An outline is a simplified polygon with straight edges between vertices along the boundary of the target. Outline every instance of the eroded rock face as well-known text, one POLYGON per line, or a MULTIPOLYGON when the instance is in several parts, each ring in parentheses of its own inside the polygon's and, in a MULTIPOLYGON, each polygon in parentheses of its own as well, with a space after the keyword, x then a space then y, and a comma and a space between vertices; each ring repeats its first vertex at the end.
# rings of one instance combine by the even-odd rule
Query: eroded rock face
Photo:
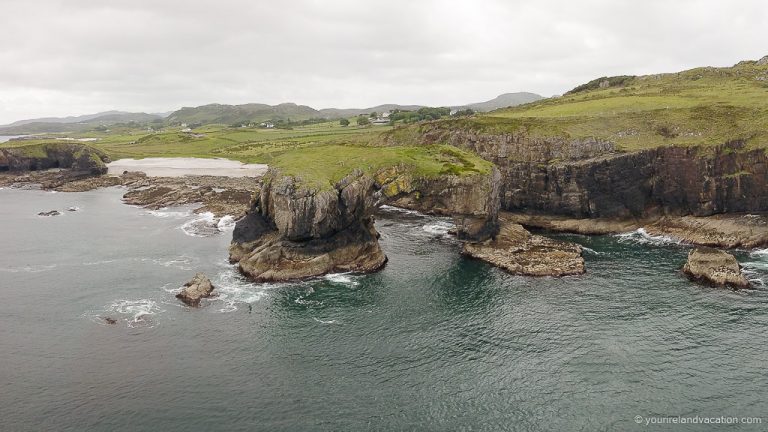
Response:
POLYGON ((683 272, 692 280, 710 285, 737 288, 748 288, 750 284, 741 271, 741 267, 734 256, 721 250, 703 247, 698 247, 689 252, 687 263, 683 266, 683 272))
POLYGON ((376 183, 381 190, 382 201, 395 206, 435 215, 452 216, 457 229, 457 237, 462 240, 477 241, 485 240, 495 235, 498 231, 499 196, 501 175, 495 167, 489 175, 473 175, 467 176, 447 175, 431 178, 416 178, 396 167, 377 172, 376 183))
POLYGON ((176 295, 176 297, 186 304, 195 307, 199 306, 201 299, 211 297, 214 287, 208 277, 202 273, 197 273, 192 280, 184 284, 184 287, 181 292, 176 295))
POLYGON ((437 123, 424 126, 420 140, 425 143, 443 142, 474 151, 498 166, 501 172, 501 205, 504 210, 527 211, 581 218, 641 218, 666 215, 682 215, 705 216, 721 213, 768 211, 768 156, 762 149, 746 150, 744 141, 733 141, 711 147, 662 147, 629 153, 618 153, 612 143, 594 139, 536 138, 528 136, 525 131, 505 134, 491 134, 456 129, 437 123))
POLYGON ((543 236, 531 234, 520 225, 509 221, 502 221, 500 231, 496 237, 482 242, 467 242, 463 245, 462 254, 482 260, 516 275, 535 276, 552 276, 556 277, 582 274, 586 271, 581 247, 577 244, 551 239, 543 236))
POLYGON ((373 179, 358 171, 353 172, 328 190, 320 191, 302 186, 295 178, 270 170, 262 181, 261 192, 246 216, 236 224, 230 249, 230 261, 238 263, 240 271, 254 281, 280 281, 307 278, 333 272, 371 272, 380 269, 386 262, 386 257, 380 248, 372 214, 375 202, 376 191, 373 179))

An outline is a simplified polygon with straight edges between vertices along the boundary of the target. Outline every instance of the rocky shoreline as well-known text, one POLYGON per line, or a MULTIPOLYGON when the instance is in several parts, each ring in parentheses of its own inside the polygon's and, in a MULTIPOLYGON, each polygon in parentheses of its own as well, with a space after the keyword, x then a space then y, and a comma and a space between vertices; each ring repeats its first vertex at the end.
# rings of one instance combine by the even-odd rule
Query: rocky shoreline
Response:
POLYGON ((727 249, 768 247, 768 214, 722 214, 702 217, 688 216, 666 216, 655 218, 633 219, 609 219, 605 218, 587 219, 576 219, 563 216, 504 212, 508 219, 529 228, 543 229, 548 231, 592 235, 619 234, 643 229, 651 236, 667 236, 678 240, 683 243, 727 249))
POLYGON ((218 218, 229 215, 236 219, 243 217, 250 205, 253 195, 259 186, 259 179, 251 177, 225 177, 203 176, 168 177, 149 177, 140 172, 127 172, 120 176, 81 174, 65 169, 50 169, 50 170, 16 173, 12 172, 0 173, 0 187, 16 187, 23 188, 38 187, 44 190, 51 190, 61 192, 82 192, 105 187, 123 186, 127 189, 122 200, 127 204, 152 209, 183 205, 200 205, 194 211, 198 213, 211 212, 218 218))

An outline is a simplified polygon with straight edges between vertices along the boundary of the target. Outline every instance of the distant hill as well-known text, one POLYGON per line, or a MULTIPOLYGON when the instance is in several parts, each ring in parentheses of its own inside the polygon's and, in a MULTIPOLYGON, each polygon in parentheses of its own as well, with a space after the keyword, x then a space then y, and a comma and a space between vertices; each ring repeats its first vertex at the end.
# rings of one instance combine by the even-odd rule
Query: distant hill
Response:
POLYGON ((32 123, 120 123, 132 121, 150 121, 161 116, 153 114, 124 112, 122 111, 107 111, 98 113, 78 116, 58 117, 52 117, 22 120, 11 123, 1 127, 7 127, 20 126, 32 123))
POLYGON ((507 93, 500 95, 495 98, 488 101, 470 104, 453 108, 460 109, 464 109, 469 108, 477 112, 487 112, 502 108, 512 107, 544 99, 541 95, 527 92, 517 92, 515 93, 507 93))
POLYGON ((290 103, 285 103, 273 106, 264 104, 250 103, 251 104, 235 105, 212 104, 196 107, 185 107, 170 114, 165 120, 172 124, 176 123, 225 124, 231 124, 243 122, 261 122, 269 120, 304 120, 316 117, 322 117, 319 111, 307 106, 290 103))
POLYGON ((96 126, 103 125, 110 125, 119 123, 138 122, 147 122, 162 118, 161 116, 153 114, 124 112, 120 111, 108 111, 99 113, 79 116, 42 118, 36 119, 21 120, 4 126, 0 126, 0 135, 16 135, 40 133, 75 132, 89 130, 96 126))
MULTIPOLYGON (((172 113, 165 120, 172 124, 207 124, 218 123, 222 124, 255 123, 271 120, 286 120, 299 121, 315 118, 340 119, 375 112, 381 113, 391 111, 396 109, 414 111, 426 106, 424 105, 410 105, 386 104, 365 108, 326 108, 318 110, 308 106, 291 103, 285 103, 273 106, 264 104, 252 103, 241 105, 210 104, 197 107, 186 107, 172 113)), ((503 94, 489 101, 454 107, 458 109, 470 108, 479 112, 486 112, 491 110, 519 105, 544 99, 535 93, 520 92, 503 94)))
POLYGON ((320 112, 323 117, 332 118, 343 118, 355 116, 363 114, 369 114, 373 112, 382 113, 392 111, 396 109, 402 110, 415 111, 425 106, 421 105, 408 105, 388 104, 384 104, 368 108, 359 108, 341 109, 331 108, 321 109, 320 112))
POLYGON ((240 105, 210 104, 197 107, 186 107, 172 113, 165 119, 170 123, 203 124, 219 123, 224 124, 232 124, 246 122, 252 122, 256 123, 271 120, 286 120, 299 121, 314 118, 321 118, 334 119, 345 118, 373 112, 386 112, 394 109, 409 110, 415 110, 423 107, 416 105, 403 105, 389 104, 366 108, 357 108, 345 109, 329 108, 318 110, 308 106, 291 103, 285 103, 273 106, 264 104, 251 103, 240 105))

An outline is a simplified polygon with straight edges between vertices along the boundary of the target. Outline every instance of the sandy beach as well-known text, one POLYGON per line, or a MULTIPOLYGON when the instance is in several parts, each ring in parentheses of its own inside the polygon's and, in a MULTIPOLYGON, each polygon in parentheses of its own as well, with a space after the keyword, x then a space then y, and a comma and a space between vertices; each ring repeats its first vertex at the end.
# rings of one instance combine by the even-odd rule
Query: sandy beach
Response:
POLYGON ((122 159, 114 161, 108 164, 108 174, 119 175, 126 171, 139 171, 154 177, 179 177, 189 175, 202 175, 236 177, 253 177, 263 175, 269 167, 264 164, 246 164, 228 159, 180 158, 148 158, 144 159, 122 159))

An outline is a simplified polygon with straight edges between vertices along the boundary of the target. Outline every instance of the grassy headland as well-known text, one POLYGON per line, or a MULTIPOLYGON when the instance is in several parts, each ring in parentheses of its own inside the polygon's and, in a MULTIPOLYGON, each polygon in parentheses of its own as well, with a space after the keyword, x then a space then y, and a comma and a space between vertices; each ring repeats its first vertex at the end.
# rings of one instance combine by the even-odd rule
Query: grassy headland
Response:
MULTIPOLYGON (((720 68, 704 67, 681 72, 634 77, 628 76, 598 79, 577 88, 565 95, 469 118, 442 120, 434 123, 435 127, 472 131, 491 134, 524 133, 533 138, 561 137, 566 138, 595 138, 613 142, 619 150, 630 151, 663 146, 714 145, 737 139, 746 140, 749 148, 768 147, 768 64, 760 65, 753 61, 746 61, 731 67, 720 68)), ((408 143, 418 136, 418 127, 392 132, 396 142, 408 143)))
MULTIPOLYGON (((449 146, 381 146, 373 144, 383 130, 393 129, 389 126, 341 126, 337 121, 285 129, 235 128, 224 125, 205 125, 188 132, 182 132, 180 127, 169 127, 157 132, 148 132, 143 129, 119 128, 107 131, 94 131, 78 134, 67 134, 69 138, 98 138, 86 143, 103 151, 112 158, 180 157, 225 158, 250 163, 264 163, 280 169, 285 173, 299 177, 305 184, 322 188, 329 187, 356 168, 370 172, 386 167, 398 165, 418 176, 435 176, 443 174, 469 175, 489 172, 492 164, 471 153, 449 146)), ((13 147, 23 146, 32 150, 41 148, 43 144, 58 141, 50 138, 6 142, 2 145, 13 147)))

